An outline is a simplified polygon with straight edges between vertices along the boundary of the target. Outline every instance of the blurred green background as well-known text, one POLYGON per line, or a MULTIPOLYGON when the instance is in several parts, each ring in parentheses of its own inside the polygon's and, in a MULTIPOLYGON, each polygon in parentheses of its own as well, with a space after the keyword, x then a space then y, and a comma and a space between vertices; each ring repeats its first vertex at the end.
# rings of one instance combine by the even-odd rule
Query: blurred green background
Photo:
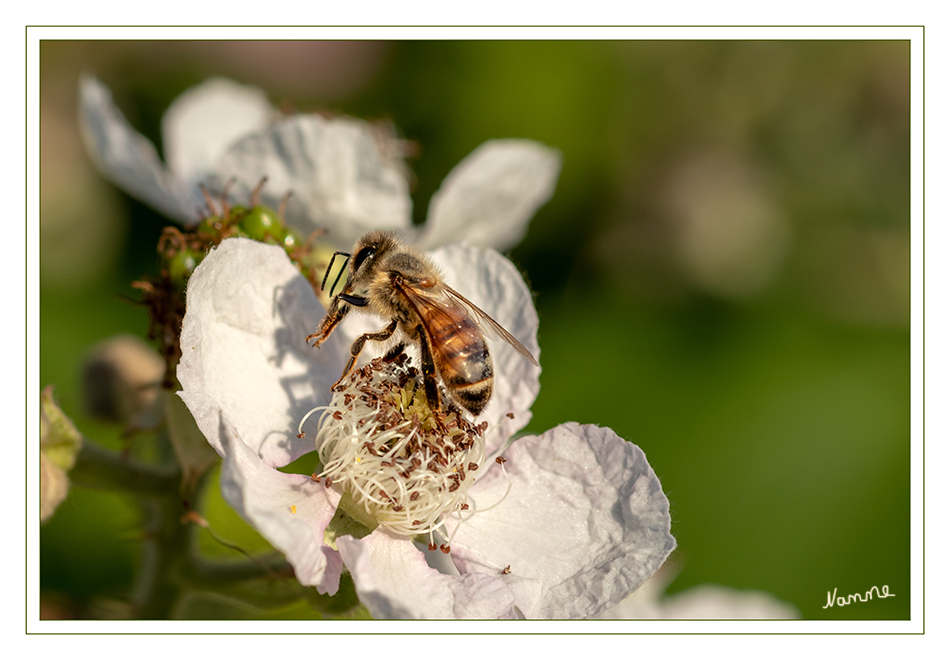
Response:
MULTIPOLYGON (((451 168, 487 138, 533 138, 561 150, 565 164, 553 199, 533 219, 526 239, 509 253, 537 293, 543 373, 530 433, 570 420, 607 426, 644 449, 670 500, 679 572, 669 593, 706 583, 766 591, 798 608, 805 618, 908 619, 910 614, 909 43, 900 41, 319 42, 47 41, 41 44, 42 160, 41 293, 41 383, 54 385, 61 404, 85 434, 117 448, 119 427, 91 419, 83 404, 80 369, 90 345, 119 332, 146 333, 146 311, 122 299, 135 296, 129 281, 157 270, 156 244, 165 220, 99 177, 83 151, 76 123, 79 73, 97 74, 136 128, 160 146, 160 116, 178 93, 214 74, 265 88, 275 104, 303 111, 327 109, 371 119, 389 118, 420 150, 410 164, 417 182, 413 195, 415 220, 424 220, 429 199, 451 168), (896 597, 825 610, 826 592, 851 593, 887 584, 896 597)), ((44 616, 78 618, 112 615, 129 590, 136 561, 139 512, 132 500, 75 488, 41 534, 41 582, 44 616)), ((228 511, 212 485, 207 510, 220 535, 254 549, 263 544, 228 511)), ((225 554, 211 539, 204 539, 207 551, 225 554)), ((277 615, 307 616, 306 608, 277 615)), ((241 616, 222 607, 219 616, 241 616)))

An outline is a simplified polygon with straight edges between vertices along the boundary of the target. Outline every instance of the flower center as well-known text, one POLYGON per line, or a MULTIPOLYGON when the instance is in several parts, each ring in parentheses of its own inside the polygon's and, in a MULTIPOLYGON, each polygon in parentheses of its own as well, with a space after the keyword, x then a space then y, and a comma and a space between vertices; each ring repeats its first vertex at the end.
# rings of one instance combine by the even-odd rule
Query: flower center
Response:
POLYGON ((430 534, 444 525, 444 514, 469 510, 467 491, 484 459, 484 433, 488 422, 475 425, 463 417, 457 409, 434 411, 429 407, 418 370, 410 365, 408 356, 403 353, 389 361, 378 358, 352 373, 345 383, 345 389, 334 393, 320 420, 320 428, 315 442, 324 469, 319 476, 327 486, 336 486, 378 524, 401 535, 430 534))

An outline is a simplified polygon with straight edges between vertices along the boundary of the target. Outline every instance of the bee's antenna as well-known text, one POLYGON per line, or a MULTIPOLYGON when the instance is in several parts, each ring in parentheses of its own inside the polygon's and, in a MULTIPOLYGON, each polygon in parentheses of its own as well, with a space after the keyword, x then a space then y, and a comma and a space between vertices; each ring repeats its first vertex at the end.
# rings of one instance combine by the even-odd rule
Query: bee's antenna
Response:
POLYGON ((336 251, 331 258, 321 284, 321 290, 325 290, 325 285, 335 260, 338 255, 342 255, 346 257, 346 259, 331 288, 330 294, 331 298, 335 288, 346 267, 346 264, 350 256, 350 253, 340 251, 336 251))

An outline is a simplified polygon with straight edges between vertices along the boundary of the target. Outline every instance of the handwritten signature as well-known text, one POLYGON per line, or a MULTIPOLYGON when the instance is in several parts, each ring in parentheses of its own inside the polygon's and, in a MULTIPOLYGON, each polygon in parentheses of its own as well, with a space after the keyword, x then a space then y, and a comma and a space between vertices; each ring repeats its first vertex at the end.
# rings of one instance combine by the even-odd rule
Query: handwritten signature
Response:
POLYGON ((880 598, 895 597, 896 595, 889 592, 889 585, 884 585, 879 589, 876 585, 863 594, 859 592, 843 596, 837 596, 837 588, 834 589, 834 593, 827 591, 827 604, 823 606, 823 610, 834 606, 845 606, 857 602, 866 602, 875 597, 880 598))

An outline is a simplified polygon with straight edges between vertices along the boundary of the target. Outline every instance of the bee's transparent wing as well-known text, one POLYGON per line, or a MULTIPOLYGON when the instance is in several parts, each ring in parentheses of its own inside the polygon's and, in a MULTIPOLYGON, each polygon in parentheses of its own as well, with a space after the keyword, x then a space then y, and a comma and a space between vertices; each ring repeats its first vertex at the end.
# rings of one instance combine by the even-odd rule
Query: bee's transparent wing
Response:
POLYGON ((442 287, 449 296, 468 310, 483 332, 492 337, 502 339, 513 347, 517 352, 534 365, 539 366, 538 362, 528 349, 489 315, 455 290, 443 283, 442 287))

